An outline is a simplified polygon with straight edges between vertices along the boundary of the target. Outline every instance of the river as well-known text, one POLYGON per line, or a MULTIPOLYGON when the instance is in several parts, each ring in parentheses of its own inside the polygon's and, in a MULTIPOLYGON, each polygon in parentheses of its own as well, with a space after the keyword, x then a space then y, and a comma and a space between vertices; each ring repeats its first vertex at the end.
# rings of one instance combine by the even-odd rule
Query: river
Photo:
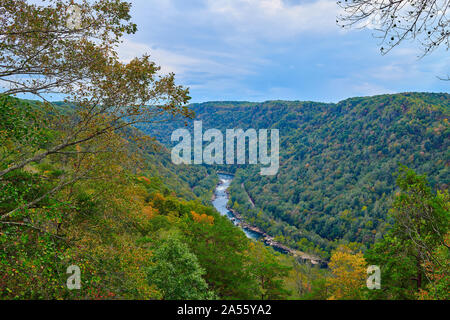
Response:
MULTIPOLYGON (((219 213, 223 215, 228 217, 235 225, 239 225, 241 221, 234 217, 233 213, 227 208, 227 204, 229 200, 229 196, 227 192, 233 178, 233 176, 224 174, 218 174, 220 182, 215 191, 215 197, 213 201, 213 205, 219 213)), ((260 239, 261 235, 248 229, 244 227, 239 226, 244 232, 248 238, 256 240, 260 239)))
MULTIPOLYGON (((226 207, 229 200, 229 195, 227 191, 233 179, 233 175, 222 174, 218 174, 220 182, 215 190, 215 197, 212 203, 213 205, 220 214, 227 217, 237 226, 242 229, 248 238, 255 240, 262 240, 264 244, 271 247, 278 252, 286 254, 292 254, 297 258, 303 261, 308 261, 315 265, 318 265, 325 268, 328 264, 323 260, 321 258, 292 249, 276 241, 271 237, 263 232, 259 233, 249 229, 241 224, 241 220, 235 217, 231 211, 226 207)), ((243 223, 245 225, 254 228, 247 224, 243 223)))

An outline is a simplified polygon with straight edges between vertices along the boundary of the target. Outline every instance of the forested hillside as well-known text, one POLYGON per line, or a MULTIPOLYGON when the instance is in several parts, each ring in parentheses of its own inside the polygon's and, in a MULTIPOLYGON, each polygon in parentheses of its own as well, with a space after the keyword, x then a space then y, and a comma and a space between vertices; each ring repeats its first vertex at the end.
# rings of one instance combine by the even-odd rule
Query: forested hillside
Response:
MULTIPOLYGON (((218 214, 210 205, 210 200, 217 178, 214 173, 209 174, 205 168, 192 166, 174 167, 165 149, 160 147, 155 148, 155 142, 143 143, 144 136, 133 130, 123 130, 96 141, 97 152, 90 152, 91 143, 80 143, 60 153, 56 153, 39 162, 31 162, 24 167, 4 175, 0 184, 0 298, 5 299, 226 299, 288 298, 290 292, 283 286, 293 261, 280 257, 263 246, 252 242, 226 218, 218 214), (71 291, 66 288, 66 269, 72 265, 80 267, 82 281, 80 290, 71 291), (204 197, 205 207, 197 193, 204 197), (67 184, 66 177, 75 177, 67 184)), ((45 149, 64 133, 53 127, 48 120, 63 116, 57 108, 49 114, 42 103, 2 97, 0 101, 0 140, 1 170, 7 169, 10 158, 22 150, 35 153, 45 149)))
MULTIPOLYGON (((446 298, 448 251, 448 193, 446 187, 448 164, 445 151, 447 141, 433 136, 449 134, 445 117, 448 106, 444 104, 425 107, 430 112, 417 123, 427 123, 431 129, 427 140, 423 142, 412 134, 403 134, 401 150, 420 148, 428 162, 419 162, 418 168, 435 168, 434 185, 430 188, 426 179, 410 170, 393 164, 387 183, 391 183, 383 198, 392 200, 384 204, 374 195, 373 202, 386 209, 378 215, 369 202, 359 215, 347 213, 352 219, 344 220, 343 213, 303 211, 297 218, 293 213, 284 215, 271 209, 295 207, 300 203, 288 200, 288 188, 274 179, 261 179, 255 168, 245 166, 237 169, 231 190, 232 206, 251 222, 271 232, 280 232, 279 240, 299 249, 329 257, 329 270, 321 270, 274 251, 245 237, 244 233, 210 207, 210 198, 217 179, 214 167, 172 165, 167 150, 135 129, 120 130, 94 142, 97 152, 91 152, 92 144, 80 143, 3 176, 0 191, 0 213, 2 218, 0 236, 1 297, 5 299, 37 298, 104 299, 300 299, 385 299, 446 298), (297 222, 305 215, 314 213, 326 221, 343 221, 357 224, 362 231, 377 227, 376 244, 366 251, 373 239, 338 237, 321 236, 316 229, 297 228, 290 218, 295 217, 297 222), (368 263, 381 265, 385 276, 385 290, 372 292, 365 288, 366 267, 368 263), (83 277, 81 290, 71 291, 66 288, 66 268, 72 265, 80 267, 83 277), (417 222, 421 227, 420 236, 411 242, 408 230, 414 230, 417 222), (247 192, 255 202, 256 208, 250 207, 247 192), (360 223, 377 219, 374 226, 360 223), (391 176, 401 168, 395 182, 391 176), (433 152, 434 158, 426 154, 427 148, 433 152), (401 189, 394 197, 395 185, 401 189), (265 183, 264 188, 258 188, 258 183, 265 183), (388 220, 389 207, 393 213, 388 220), (392 227, 385 221, 393 221, 392 227)), ((1 98, 2 170, 8 169, 8 161, 19 152, 37 153, 44 150, 63 134, 48 120, 63 116, 66 107, 60 107, 49 113, 44 104, 11 98, 1 98)), ((330 166, 318 157, 302 154, 295 158, 292 151, 282 151, 283 162, 278 177, 294 181, 287 172, 308 175, 318 186, 337 183, 313 178, 322 173, 318 170, 301 172, 292 164, 307 161, 312 166, 330 166)), ((366 166, 384 168, 382 153, 376 148, 373 153, 366 151, 367 160, 359 165, 352 153, 339 155, 363 172, 371 172, 366 166)), ((330 129, 319 128, 329 133, 344 144, 347 138, 358 143, 358 135, 344 130, 330 129)), ((336 192, 336 204, 347 199, 346 193, 330 187, 326 189, 336 192)), ((376 189, 354 190, 362 194, 377 194, 376 189)), ((414 116, 404 110, 397 117, 409 119, 414 116)), ((330 143, 330 153, 343 150, 330 143)), ((307 141, 298 137, 297 146, 304 146, 307 141)), ((316 147, 320 142, 312 140, 308 148, 316 147)), ((282 137, 282 146, 290 142, 282 137)), ((335 164, 338 169, 346 169, 343 165, 335 164)), ((303 183, 304 188, 315 185, 303 183)), ((384 117, 374 117, 375 122, 384 117)), ((371 125, 367 130, 376 131, 371 125)))
MULTIPOLYGON (((428 176, 432 187, 439 189, 447 188, 450 180, 449 163, 450 129, 448 119, 450 115, 450 94, 405 93, 350 99, 334 104, 303 102, 271 101, 263 103, 237 102, 211 102, 192 105, 197 120, 203 120, 203 129, 216 128, 224 132, 226 128, 260 129, 277 127, 280 131, 280 170, 276 176, 262 177, 255 166, 245 166, 236 171, 236 177, 231 188, 232 206, 252 223, 261 227, 279 240, 295 248, 318 253, 326 257, 337 241, 356 242, 366 247, 382 236, 390 228, 387 213, 392 202, 395 189, 395 175, 400 163, 428 176), (249 202, 246 192, 257 205, 254 209, 249 202)), ((170 134, 177 126, 177 122, 146 131, 170 145, 170 134)), ((237 166, 228 166, 226 170, 234 172, 237 166)))
MULTIPOLYGON (((2 0, 0 6, 0 300, 59 299, 227 300, 236 299, 427 299, 448 300, 450 279, 450 197, 448 188, 450 181, 450 95, 445 93, 408 93, 352 98, 336 103, 288 101, 246 102, 212 102, 188 105, 191 98, 189 88, 179 84, 172 72, 166 74, 149 53, 136 57, 134 47, 128 40, 138 29, 131 16, 132 3, 119 0, 74 1, 68 0, 35 1, 2 0), (258 165, 175 165, 171 155, 171 134, 176 128, 191 128, 194 120, 203 120, 203 129, 266 129, 280 129, 280 167, 275 176, 261 176, 258 165), (219 170, 234 174, 232 183, 231 178, 219 186, 219 170), (243 231, 244 227, 263 238, 249 239, 243 231), (131 48, 129 57, 123 58, 123 46, 131 48)), ((199 69, 201 58, 181 60, 199 69)), ((206 63, 205 68, 220 66, 206 63)), ((182 43, 171 43, 173 49, 182 43)))

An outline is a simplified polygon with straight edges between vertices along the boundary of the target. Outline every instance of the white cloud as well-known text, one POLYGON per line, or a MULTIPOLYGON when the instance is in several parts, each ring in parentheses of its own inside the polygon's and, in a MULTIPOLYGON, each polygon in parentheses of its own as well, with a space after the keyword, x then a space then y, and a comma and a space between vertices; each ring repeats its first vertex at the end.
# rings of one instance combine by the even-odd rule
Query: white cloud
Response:
POLYGON ((388 89, 383 86, 368 82, 362 82, 355 85, 351 88, 355 93, 355 96, 368 96, 384 94, 395 93, 394 91, 388 89))
POLYGON ((161 73, 167 73, 172 72, 177 73, 184 73, 189 66, 199 64, 203 61, 183 55, 178 54, 162 49, 151 48, 148 44, 134 42, 126 39, 119 47, 118 50, 120 60, 124 62, 128 62, 134 58, 142 56, 144 54, 150 54, 153 61, 155 61, 161 68, 161 73))
POLYGON ((284 39, 290 37, 306 32, 314 33, 321 32, 338 31, 335 21, 339 8, 334 0, 320 0, 312 2, 310 1, 299 4, 288 4, 282 0, 207 0, 208 9, 211 14, 226 21, 239 33, 248 33, 254 36, 266 38, 270 40, 284 39))
POLYGON ((370 37, 373 31, 367 30, 358 31, 339 28, 335 22, 340 10, 335 0, 133 0, 133 19, 138 25, 138 34, 129 37, 119 50, 121 58, 125 61, 148 52, 157 64, 162 66, 162 73, 174 72, 181 84, 188 85, 197 101, 210 100, 261 100, 280 98, 336 101, 347 97, 401 91, 411 91, 442 90, 443 82, 437 80, 436 75, 445 76, 450 61, 445 52, 435 52, 432 56, 418 60, 420 52, 413 44, 405 43, 384 56, 380 55, 377 45, 378 40, 370 37))
MULTIPOLYGON (((254 73, 251 69, 252 65, 242 66, 239 61, 238 56, 229 55, 219 52, 200 50, 195 50, 188 48, 184 48, 183 53, 177 53, 171 50, 156 48, 144 43, 140 43, 125 39, 118 49, 119 59, 124 62, 128 62, 135 57, 141 56, 144 54, 150 54, 151 60, 161 67, 161 73, 165 74, 172 72, 181 78, 189 77, 193 75, 202 78, 213 78, 233 75, 234 76, 246 75, 254 73), (218 56, 222 59, 217 59, 218 56)), ((255 59, 255 64, 262 64, 266 61, 262 59, 255 59)))

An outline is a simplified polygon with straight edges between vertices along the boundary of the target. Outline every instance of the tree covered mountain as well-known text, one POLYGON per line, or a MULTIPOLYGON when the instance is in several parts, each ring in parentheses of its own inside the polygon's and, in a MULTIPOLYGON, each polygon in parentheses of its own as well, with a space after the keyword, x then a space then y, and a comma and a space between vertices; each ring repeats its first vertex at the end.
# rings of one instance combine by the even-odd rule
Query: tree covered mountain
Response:
MULTIPOLYGON (((168 151, 133 128, 109 133, 106 137, 68 147, 64 151, 49 155, 40 161, 32 161, 22 168, 6 173, 0 181, 0 299, 230 299, 287 298, 292 292, 285 287, 293 260, 248 239, 241 230, 212 208, 210 201, 217 179, 216 174, 203 167, 172 165, 168 151), (66 284, 69 276, 65 273, 69 266, 76 266, 80 271, 81 282, 79 290, 69 290, 66 284), (93 142, 97 148, 92 152, 93 142)), ((55 124, 54 120, 63 116, 64 106, 48 111, 43 103, 26 101, 10 97, 0 97, 0 170, 5 170, 18 153, 40 154, 64 134, 55 124)), ((93 130, 101 128, 100 122, 93 130)))
MULTIPOLYGON (((287 299, 360 299, 375 298, 380 299, 446 297, 446 271, 442 264, 448 261, 446 248, 442 243, 448 228, 448 193, 432 193, 425 179, 406 170, 397 182, 401 189, 395 194, 393 175, 402 161, 420 171, 427 171, 435 189, 446 189, 448 181, 448 95, 408 94, 349 100, 341 105, 288 102, 269 102, 256 107, 246 103, 236 107, 214 103, 193 106, 202 117, 221 119, 221 128, 258 128, 258 119, 268 128, 281 128, 281 166, 277 177, 261 177, 256 166, 214 166, 174 165, 166 148, 134 129, 120 130, 95 141, 96 152, 91 152, 92 143, 81 143, 6 174, 0 182, 0 213, 3 218, 0 228, 0 269, 5 276, 0 280, 1 298, 132 299, 287 299), (210 201, 219 169, 235 172, 230 205, 251 223, 257 225, 292 247, 330 258, 330 270, 317 269, 250 240, 226 218, 211 208, 210 201), (365 271, 368 262, 382 265, 388 276, 389 290, 373 293, 365 288, 365 271), (416 261, 417 250, 404 230, 406 221, 406 228, 420 226, 424 220, 427 234, 414 240, 430 249, 416 261), (81 268, 83 284, 81 291, 68 291, 64 284, 67 278, 65 271, 70 264, 81 268), (394 228, 390 228, 387 213, 390 208, 408 218, 430 204, 432 218, 405 220, 395 215, 394 228), (389 253, 393 248, 408 245, 406 255, 389 253), (408 278, 425 275, 434 281, 411 282, 408 278), (332 227, 326 232, 319 228, 322 223, 332 227), (80 177, 69 184, 63 184, 70 177, 80 177), (353 182, 337 188, 346 178, 353 182), (443 229, 439 235, 432 232, 437 228, 443 229), (422 157, 417 162, 410 154, 422 157), (366 101, 376 101, 377 108, 366 101), (377 183, 385 185, 382 193, 377 183), (367 249, 376 240, 375 247, 367 249)), ((67 110, 63 105, 49 114, 41 103, 3 97, 1 101, 1 169, 7 168, 9 160, 18 152, 38 153, 44 150, 63 134, 49 119, 62 116, 67 110)), ((170 133, 170 127, 159 127, 159 134, 170 133)), ((210 119, 204 121, 206 128, 215 122, 210 119)))
MULTIPOLYGON (((387 215, 395 190, 395 175, 401 163, 427 176, 432 186, 438 189, 449 188, 450 130, 448 119, 450 115, 450 95, 445 93, 403 93, 399 94, 352 98, 336 103, 324 103, 289 101, 270 101, 262 103, 238 102, 211 102, 190 105, 196 114, 195 120, 203 120, 203 131, 214 127, 225 133, 225 129, 240 128, 268 129, 275 128, 280 129, 280 170, 276 176, 260 176, 258 167, 253 165, 220 167, 237 174, 231 189, 232 201, 231 206, 240 213, 251 223, 260 227, 281 241, 299 249, 320 252, 326 257, 338 241, 357 242, 367 246, 383 235, 389 227, 387 215), (248 195, 254 201, 255 207, 249 202, 248 195)), ((170 136, 172 131, 184 125, 180 122, 172 122, 143 130, 170 146, 170 136)), ((192 120, 187 126, 192 128, 192 120)))
POLYGON ((174 73, 164 74, 148 54, 122 61, 117 51, 124 36, 134 34, 138 28, 131 20, 131 3, 119 0, 81 1, 78 7, 82 13, 74 27, 74 2, 64 0, 36 3, 23 0, 10 0, 1 2, 0 79, 6 84, 0 87, 0 299, 421 299, 448 299, 450 222, 449 169, 449 94, 409 93, 350 99, 334 104, 307 102, 270 101, 263 103, 239 102, 213 102, 188 106, 189 89, 177 84, 174 73), (281 129, 281 168, 275 176, 260 176, 257 166, 224 166, 174 165, 168 148, 173 129, 192 126, 192 108, 205 128, 281 129), (278 253, 258 241, 251 240, 226 217, 215 211, 210 202, 219 169, 235 173, 229 205, 247 220, 291 247, 329 257, 328 270, 307 262, 290 249, 291 255, 278 253), (366 280, 369 265, 383 275, 382 290, 369 290, 366 280), (36 97, 41 102, 16 99, 23 94, 36 97), (47 101, 54 94, 65 99, 60 103, 47 101), (154 137, 167 145, 162 147, 154 137))

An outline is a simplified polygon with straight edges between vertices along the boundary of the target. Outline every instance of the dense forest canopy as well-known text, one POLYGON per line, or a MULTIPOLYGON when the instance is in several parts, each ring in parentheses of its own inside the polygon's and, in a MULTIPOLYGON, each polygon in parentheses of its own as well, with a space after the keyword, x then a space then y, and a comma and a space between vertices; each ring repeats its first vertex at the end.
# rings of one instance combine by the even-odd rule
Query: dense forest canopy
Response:
MULTIPOLYGON (((244 233, 211 207, 210 200, 218 177, 204 168, 189 166, 175 167, 170 161, 169 153, 161 146, 155 150, 154 144, 145 147, 133 140, 140 132, 119 132, 108 135, 106 145, 117 144, 117 148, 88 154, 81 166, 89 166, 89 176, 55 190, 60 184, 60 176, 79 170, 80 162, 56 155, 50 155, 40 162, 35 162, 5 175, 0 182, 0 215, 5 215, 14 208, 21 208, 0 221, 0 286, 2 299, 208 299, 216 298, 231 299, 286 298, 292 292, 282 287, 292 262, 249 240, 244 233), (70 291, 66 287, 66 269, 72 265, 79 266, 82 276, 81 290, 70 291), (173 282, 167 282, 167 272, 172 269, 181 271, 171 274, 173 282), (23 208, 22 204, 32 201, 32 205, 23 208), (267 282, 261 283, 257 277, 264 277, 267 282)), ((2 157, 8 157, 10 151, 19 146, 16 140, 26 134, 29 151, 38 152, 58 131, 48 127, 40 117, 42 102, 5 98, 0 100, 2 142, 0 150, 2 157), (42 130, 29 130, 38 127, 42 130)), ((2 162, 3 169, 7 162, 2 162)))
MULTIPOLYGON (((228 128, 279 128, 281 161, 278 175, 271 177, 262 177, 255 166, 228 166, 224 168, 237 174, 231 189, 232 206, 250 221, 291 246, 306 250, 315 250, 327 256, 336 241, 357 242, 367 247, 382 236, 390 228, 386 213, 391 204, 395 190, 395 175, 401 163, 427 175, 433 188, 446 189, 450 181, 449 162, 449 136, 450 94, 406 93, 400 94, 353 98, 334 104, 306 102, 272 101, 261 103, 239 102, 211 102, 192 105, 197 120, 202 120, 204 129, 216 128, 224 132, 228 128), (246 192, 257 205, 254 209, 249 202, 246 192)), ((175 122, 150 128, 140 127, 145 131, 170 145, 170 132, 181 124, 175 122)))
POLYGON ((148 54, 123 62, 116 51, 123 35, 136 33, 136 25, 131 22, 130 3, 119 0, 79 1, 79 21, 73 22, 72 0, 52 0, 38 4, 22 0, 0 1, 0 299, 397 299, 448 299, 449 273, 449 135, 450 95, 445 93, 408 93, 351 98, 337 103, 288 101, 248 102, 212 102, 188 105, 190 90, 177 84, 173 73, 164 75, 148 54), (194 112, 205 128, 280 129, 280 169, 275 176, 260 176, 258 165, 214 166, 175 165, 170 156, 170 137, 173 130, 186 126, 191 129, 194 112), (246 222, 293 249, 293 255, 279 253, 261 242, 247 238, 240 228, 214 209, 211 202, 220 171, 232 172, 229 207, 246 222), (366 281, 368 265, 376 266, 383 276, 382 288, 369 291, 366 281), (303 252, 320 256, 329 265, 326 269, 302 259, 303 252), (79 282, 75 289, 68 285, 68 270, 79 270, 79 282), (48 101, 47 94, 55 92, 65 97, 63 102, 48 101), (39 101, 19 99, 15 94, 31 94, 39 101))

